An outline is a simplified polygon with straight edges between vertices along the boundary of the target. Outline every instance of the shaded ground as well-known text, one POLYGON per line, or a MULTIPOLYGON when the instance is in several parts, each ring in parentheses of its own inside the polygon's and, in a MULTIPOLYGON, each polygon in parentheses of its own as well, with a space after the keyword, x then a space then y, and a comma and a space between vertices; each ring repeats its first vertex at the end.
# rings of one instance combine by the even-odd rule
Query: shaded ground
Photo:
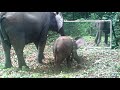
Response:
POLYGON ((83 49, 81 48, 77 51, 79 56, 82 56, 83 60, 81 64, 81 68, 77 67, 77 65, 75 61, 74 60, 73 66, 71 70, 67 70, 65 61, 62 65, 63 66, 63 70, 60 73, 54 72, 53 63, 49 63, 51 62, 55 61, 54 60, 52 52, 52 44, 46 45, 45 52, 45 61, 46 65, 42 65, 38 64, 36 58, 37 60, 37 51, 34 45, 32 44, 29 45, 27 45, 24 50, 24 56, 27 64, 30 68, 30 70, 18 70, 17 58, 15 53, 12 47, 11 54, 12 63, 14 67, 9 69, 2 69, 4 66, 4 54, 1 44, 0 47, 0 77, 3 78, 99 78, 113 78, 120 77, 120 50, 101 49, 83 49))

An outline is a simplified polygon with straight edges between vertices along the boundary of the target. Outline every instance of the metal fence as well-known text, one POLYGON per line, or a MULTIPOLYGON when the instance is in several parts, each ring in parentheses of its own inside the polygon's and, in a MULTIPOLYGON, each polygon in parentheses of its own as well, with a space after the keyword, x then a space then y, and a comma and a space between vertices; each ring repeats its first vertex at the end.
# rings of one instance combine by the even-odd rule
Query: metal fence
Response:
MULTIPOLYGON (((95 27, 92 25, 97 22, 109 21, 110 23, 110 47, 104 47, 107 48, 111 48, 112 46, 112 21, 110 20, 79 20, 71 21, 67 21, 65 20, 64 22, 65 32, 67 32, 67 34, 71 36, 73 34, 71 33, 76 33, 76 36, 78 36, 82 33, 79 31, 83 31, 81 29, 81 27, 79 27, 76 25, 75 29, 73 29, 73 25, 74 27, 76 23, 81 23, 78 25, 85 23, 91 23, 91 25, 88 29, 90 30, 88 31, 87 30, 85 27, 84 31, 90 32, 88 34, 92 33, 90 31, 91 29, 89 28, 93 27, 91 28, 95 27), (69 24, 68 26, 66 25, 69 24), (71 26, 70 24, 71 22, 71 26), (74 26, 73 24, 74 22, 74 26)), ((102 48, 100 47, 93 47, 96 48, 102 48)), ((84 35, 83 34, 83 36, 84 36, 84 35)))

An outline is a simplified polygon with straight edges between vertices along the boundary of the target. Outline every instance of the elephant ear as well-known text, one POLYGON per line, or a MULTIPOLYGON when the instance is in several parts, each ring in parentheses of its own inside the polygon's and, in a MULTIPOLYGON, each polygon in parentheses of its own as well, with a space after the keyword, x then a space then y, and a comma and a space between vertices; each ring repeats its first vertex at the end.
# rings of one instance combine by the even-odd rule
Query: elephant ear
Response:
POLYGON ((52 12, 56 15, 57 15, 61 12, 52 12))
POLYGON ((77 48, 80 48, 81 46, 85 46, 86 44, 85 40, 82 38, 80 38, 76 40, 75 43, 77 44, 77 48))
POLYGON ((64 20, 61 12, 56 12, 56 16, 55 16, 58 28, 58 32, 63 26, 63 22, 64 20))

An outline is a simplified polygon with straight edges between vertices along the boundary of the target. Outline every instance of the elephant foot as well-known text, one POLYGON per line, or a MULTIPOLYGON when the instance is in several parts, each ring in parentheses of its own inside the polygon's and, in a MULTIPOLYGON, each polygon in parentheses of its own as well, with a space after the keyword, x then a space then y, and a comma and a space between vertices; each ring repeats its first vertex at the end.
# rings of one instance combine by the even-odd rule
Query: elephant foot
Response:
POLYGON ((99 44, 95 45, 98 46, 99 46, 99 44))
POLYGON ((70 69, 73 67, 69 64, 68 66, 67 64, 67 68, 70 69))
POLYGON ((39 55, 37 60, 39 64, 44 64, 42 60, 45 59, 44 55, 40 56, 42 55, 39 55))
POLYGON ((56 65, 54 70, 60 72, 58 71, 62 71, 62 70, 61 66, 56 65))
POLYGON ((29 67, 27 66, 23 66, 22 69, 24 71, 28 71, 29 69, 29 67))
POLYGON ((26 64, 25 66, 19 66, 20 71, 21 70, 26 70, 24 71, 29 70, 29 68, 26 64))
POLYGON ((43 64, 43 62, 38 60, 39 65, 40 64, 43 64))
POLYGON ((109 47, 109 44, 104 44, 104 46, 109 47))
POLYGON ((96 46, 96 44, 92 45, 95 46, 96 46))
POLYGON ((6 64, 4 68, 5 69, 13 67, 12 64, 6 64))
POLYGON ((38 63, 44 65, 45 64, 42 60, 38 60, 38 63))
POLYGON ((47 64, 43 62, 42 62, 38 64, 45 65, 47 64))
POLYGON ((96 46, 95 47, 99 45, 95 44, 92 46, 96 46))
POLYGON ((76 67, 77 69, 81 69, 82 67, 81 63, 80 65, 79 63, 76 67))

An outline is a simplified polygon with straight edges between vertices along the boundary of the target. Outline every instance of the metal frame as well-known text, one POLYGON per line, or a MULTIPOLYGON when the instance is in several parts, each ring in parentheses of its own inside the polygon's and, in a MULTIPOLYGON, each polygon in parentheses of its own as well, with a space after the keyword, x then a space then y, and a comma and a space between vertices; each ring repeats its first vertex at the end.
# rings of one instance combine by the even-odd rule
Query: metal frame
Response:
POLYGON ((112 21, 110 20, 78 20, 70 21, 64 20, 65 24, 67 21, 68 23, 71 22, 99 22, 106 21, 110 21, 110 47, 98 47, 100 46, 96 47, 85 47, 88 48, 98 48, 111 49, 112 47, 112 21))

